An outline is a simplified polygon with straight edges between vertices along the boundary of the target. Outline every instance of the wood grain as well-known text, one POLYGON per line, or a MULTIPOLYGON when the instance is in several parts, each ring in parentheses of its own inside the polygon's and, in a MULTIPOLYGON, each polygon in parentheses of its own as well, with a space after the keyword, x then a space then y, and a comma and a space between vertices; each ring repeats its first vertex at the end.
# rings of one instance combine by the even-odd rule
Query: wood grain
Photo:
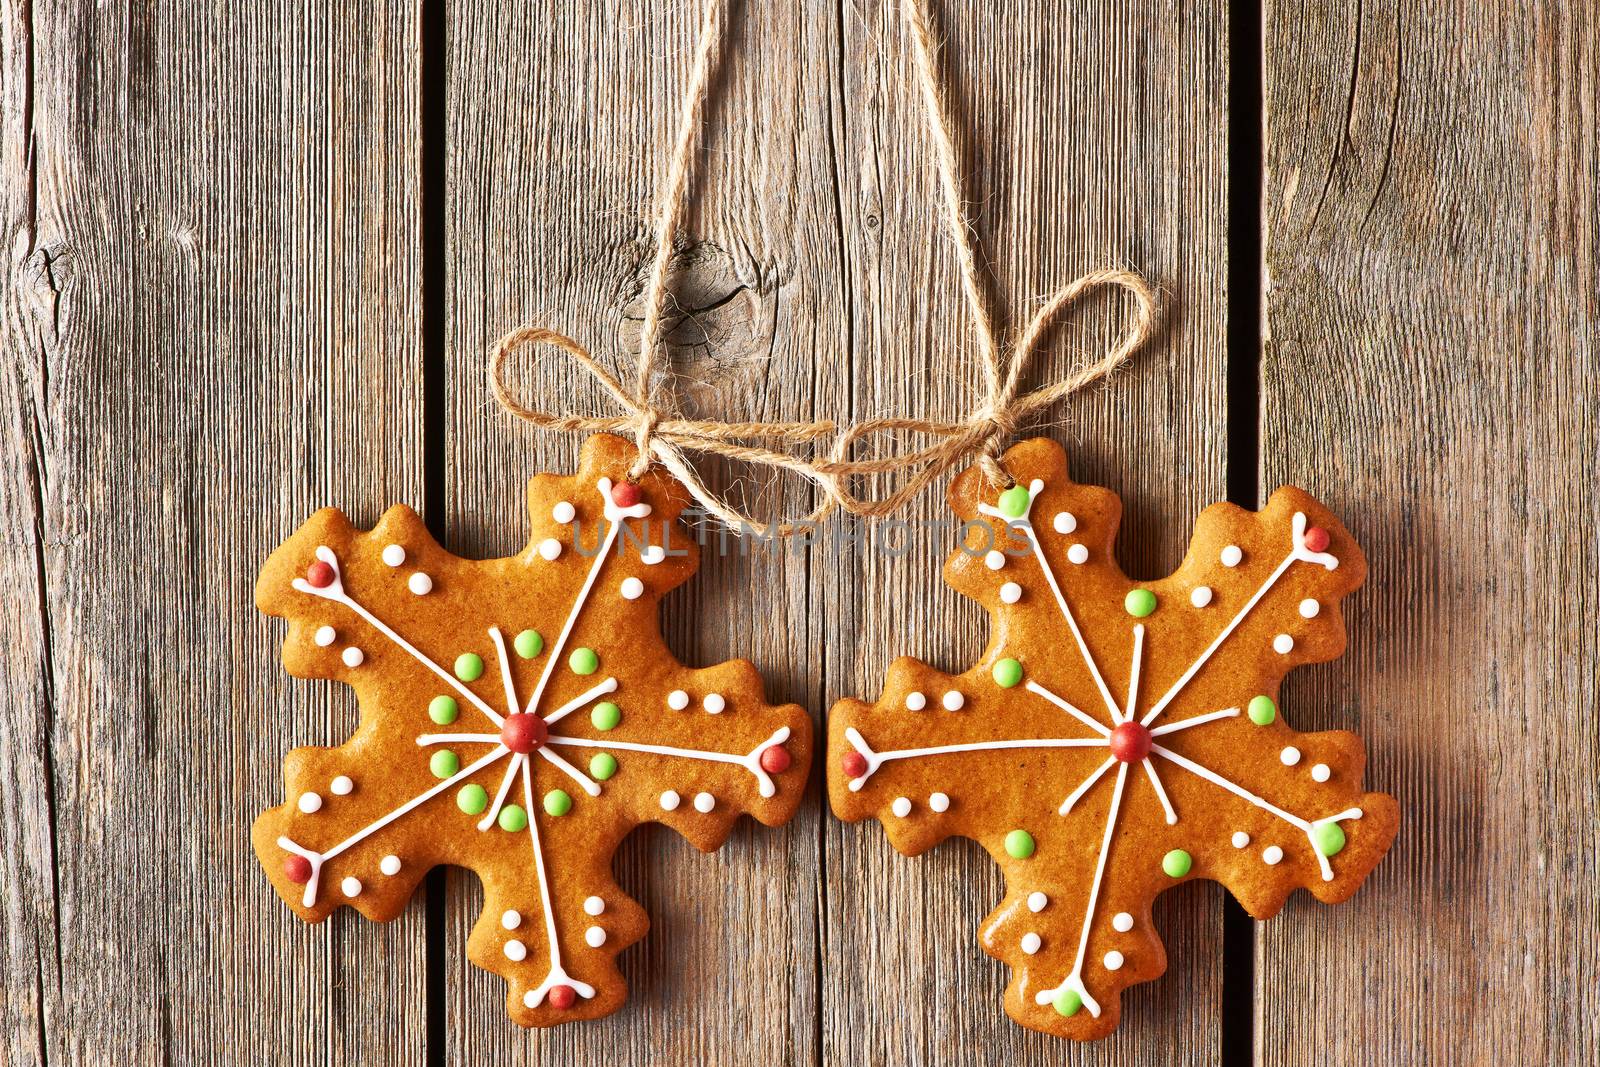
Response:
POLYGON ((1270 3, 1266 9, 1265 357, 1263 367, 1263 488, 1293 481, 1319 494, 1363 540, 1372 580, 1350 603, 1351 653, 1290 681, 1283 710, 1297 728, 1355 728, 1369 745, 1369 786, 1398 796, 1406 818, 1392 853, 1359 896, 1335 910, 1298 898, 1259 935, 1257 1053, 1260 1063, 1585 1063, 1600 1049, 1600 934, 1593 876, 1600 838, 1596 769, 1596 435, 1595 376, 1600 319, 1600 247, 1596 231, 1596 26, 1586 5, 1459 5, 1443 20, 1422 4, 1270 3))
POLYGON ((252 609, 253 574, 266 553, 317 505, 333 502, 370 521, 386 500, 420 495, 415 157, 406 150, 416 123, 415 19, 381 5, 253 8, 11 3, 5 8, 3 213, 6 239, 3 517, 0 563, 9 591, 0 619, 5 676, 0 814, 6 993, 0 1013, 0 1047, 8 1063, 206 1062, 234 1054, 279 1062, 395 1062, 420 1043, 424 1021, 421 905, 389 929, 340 917, 324 929, 307 929, 282 908, 261 877, 247 837, 254 812, 281 798, 281 755, 292 746, 340 738, 355 722, 348 693, 288 680, 276 663, 280 631, 252 609))

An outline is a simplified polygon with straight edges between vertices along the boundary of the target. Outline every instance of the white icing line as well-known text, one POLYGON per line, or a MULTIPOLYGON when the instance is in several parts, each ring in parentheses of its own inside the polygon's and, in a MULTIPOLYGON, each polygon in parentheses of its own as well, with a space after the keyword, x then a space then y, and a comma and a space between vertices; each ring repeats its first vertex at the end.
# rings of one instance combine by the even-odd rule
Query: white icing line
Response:
POLYGON ((502 633, 498 626, 491 626, 488 632, 495 646, 501 670, 507 705, 507 714, 514 714, 518 708, 515 685, 502 633))
POLYGON ((562 967, 560 949, 538 827, 538 820, 534 803, 529 762, 522 766, 522 777, 528 814, 528 827, 533 850, 549 949, 550 969, 542 984, 524 995, 524 1005, 530 1008, 539 1007, 550 989, 557 985, 565 984, 587 999, 594 996, 594 987, 570 978, 562 967))
POLYGON ((560 735, 549 735, 546 744, 641 752, 732 764, 742 766, 756 777, 761 797, 772 797, 775 793, 775 786, 770 777, 759 763, 760 754, 767 748, 785 741, 790 735, 790 727, 783 726, 745 755, 631 742, 587 739, 560 735))
POLYGON ((589 569, 583 584, 556 641, 550 651, 550 655, 533 693, 525 708, 525 713, 534 714, 571 632, 621 529, 619 519, 643 508, 643 515, 649 514, 649 505, 642 503, 626 509, 615 509, 609 493, 611 482, 603 477, 597 484, 603 500, 609 527, 589 569))
POLYGON ((617 690, 618 686, 617 680, 613 677, 609 677, 589 690, 563 705, 543 720, 548 725, 556 722, 582 707, 597 696, 608 694, 617 690))
POLYGON ((478 831, 486 831, 493 825, 507 794, 515 781, 517 772, 526 757, 520 753, 514 753, 501 783, 486 814, 477 825, 478 831))
POLYGON ((1154 706, 1141 722, 1147 727, 1192 679, 1227 639, 1246 616, 1274 585, 1294 562, 1301 561, 1320 564, 1330 571, 1338 567, 1338 559, 1327 553, 1311 552, 1304 547, 1304 533, 1307 521, 1303 512, 1295 512, 1291 525, 1292 545, 1290 552, 1211 644, 1154 706))
POLYGON ((1224 718, 1237 717, 1242 711, 1238 706, 1173 722, 1150 730, 1151 736, 1159 736, 1180 731, 1209 722, 1224 718))
POLYGON ((1133 649, 1131 663, 1128 697, 1122 721, 1131 721, 1136 713, 1138 692, 1145 632, 1145 625, 1136 624, 1133 631, 1133 649))
POLYGON ((871 750, 858 731, 853 727, 846 730, 847 738, 867 760, 868 768, 864 774, 850 782, 848 787, 852 791, 858 791, 883 763, 888 761, 967 752, 1010 749, 1104 747, 1108 746, 1107 740, 1092 738, 1050 738, 991 741, 878 752, 871 750))
POLYGON ((326 851, 319 854, 296 845, 286 837, 279 837, 279 846, 309 859, 312 865, 312 877, 307 881, 303 907, 314 907, 322 864, 354 845, 452 786, 505 755, 510 750, 498 745, 494 750, 454 775, 364 827, 326 851))
POLYGON ((572 778, 591 796, 599 796, 601 792, 601 787, 564 758, 553 752, 547 747, 542 746, 537 750, 540 755, 572 778))
POLYGON ((1147 775, 1165 814, 1167 825, 1177 825, 1178 817, 1174 809, 1151 760, 1146 759, 1140 761, 1147 775))
POLYGON ((1173 762, 1194 774, 1248 801, 1252 804, 1307 832, 1312 828, 1311 823, 1294 815, 1235 784, 1222 776, 1191 760, 1159 745, 1152 745, 1151 751, 1173 762))
POLYGON ((1099 1018, 1101 1008, 1082 985, 1081 971, 1100 889, 1106 868, 1111 841, 1115 831, 1129 764, 1123 763, 1119 769, 1109 812, 1104 830, 1095 872, 1082 925, 1076 960, 1067 978, 1055 989, 1042 991, 1035 996, 1036 1003, 1042 1005, 1051 1003, 1063 988, 1074 988, 1094 1017, 1099 1018))
POLYGON ((1024 684, 1027 690, 1041 696, 1078 719, 1086 725, 1103 736, 1109 736, 1110 730, 1070 703, 1031 679, 1024 684))
POLYGON ((298 591, 347 606, 390 640, 440 677, 498 726, 504 724, 504 719, 452 674, 441 667, 380 619, 345 592, 339 563, 333 551, 325 546, 318 546, 316 556, 334 570, 334 580, 327 588, 318 589, 302 578, 295 578, 290 585, 298 591))
POLYGON ((447 743, 500 743, 500 734, 445 733, 421 734, 415 742, 420 746, 447 743))
POLYGON ((1113 757, 1109 757, 1080 784, 1064 801, 1058 809, 1058 814, 1063 816, 1067 815, 1081 798, 1110 767, 1118 761, 1113 757))
POLYGON ((1049 585, 1097 687, 1111 714, 1114 722, 1121 722, 1120 712, 1091 654, 1030 522, 1024 520, 1018 524, 1028 537, 1041 570, 1049 585))

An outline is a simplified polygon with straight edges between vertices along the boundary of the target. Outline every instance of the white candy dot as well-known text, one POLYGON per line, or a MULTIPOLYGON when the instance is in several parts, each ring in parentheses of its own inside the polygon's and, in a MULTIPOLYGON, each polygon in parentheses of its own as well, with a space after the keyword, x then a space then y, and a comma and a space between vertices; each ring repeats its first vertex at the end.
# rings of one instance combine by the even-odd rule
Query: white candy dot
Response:
POLYGON ((1220 560, 1225 567, 1233 568, 1240 564, 1243 558, 1243 552, 1239 546, 1230 544, 1221 551, 1220 560))
POLYGON ((1113 950, 1106 953, 1103 960, 1105 968, 1110 971, 1115 971, 1120 969, 1125 964, 1123 953, 1113 950))
POLYGON ((950 799, 945 793, 937 792, 930 795, 928 802, 930 809, 936 813, 942 813, 948 810, 950 805, 950 799))
POLYGON ((669 790, 661 794, 659 803, 662 809, 669 812, 677 809, 681 801, 679 794, 675 791, 669 790))
POLYGON ((402 864, 398 856, 392 855, 384 856, 380 862, 380 869, 381 873, 387 876, 393 876, 399 873, 402 868, 402 864))
POLYGON ((398 544, 390 544, 384 548, 381 554, 382 561, 390 567, 399 567, 405 562, 407 555, 404 547, 398 544))
POLYGON ((589 926, 585 932, 585 938, 586 942, 590 947, 598 948, 604 945, 607 939, 606 931, 602 928, 598 926, 589 926))
POLYGON ((337 639, 337 632, 332 626, 324 625, 317 630, 314 635, 314 640, 317 645, 324 647, 331 645, 337 639))
POLYGON ((998 550, 990 550, 985 557, 985 565, 991 570, 997 571, 1003 568, 1006 563, 1006 556, 998 550))
POLYGON ((664 561, 666 557, 665 547, 659 545, 648 545, 641 553, 641 560, 648 565, 657 565, 664 561))
POLYGON ((1021 949, 1025 954, 1032 955, 1037 953, 1043 945, 1040 936, 1034 932, 1029 932, 1022 937, 1020 944, 1021 949))
POLYGON ((1273 845, 1266 848, 1262 854, 1262 861, 1268 865, 1275 865, 1281 861, 1283 857, 1283 851, 1279 846, 1273 845))
POLYGON ((515 940, 510 940, 504 946, 503 951, 507 958, 514 962, 521 962, 526 958, 527 954, 526 946, 522 942, 515 940))
POLYGON ((584 902, 583 906, 585 913, 591 916, 598 916, 604 913, 606 905, 604 899, 598 896, 589 896, 584 902))
POLYGON ((642 581, 636 577, 627 577, 620 585, 620 595, 627 600, 636 600, 642 595, 644 588, 642 581))
POLYGON ((712 693, 705 696, 703 700, 703 705, 706 711, 711 714, 720 714, 726 707, 726 702, 724 697, 717 693, 712 693))
POLYGON ((1286 654, 1293 650, 1295 644, 1293 637, 1287 634, 1278 634, 1273 641, 1273 649, 1280 654, 1286 654))
POLYGON ((1055 531, 1060 534, 1069 534, 1075 531, 1077 527, 1077 518, 1069 512, 1060 512, 1055 515, 1052 524, 1055 531))
POLYGON ((433 580, 428 574, 419 571, 412 574, 408 580, 408 587, 413 594, 420 596, 428 594, 433 589, 433 580))
POLYGON ((1003 603, 1010 604, 1015 604, 1022 598, 1022 589, 1020 585, 1014 582, 1007 582, 1002 585, 999 595, 1003 603))
POLYGON ((1046 894, 1040 891, 1036 891, 1029 894, 1026 902, 1030 911, 1034 913, 1040 913, 1048 904, 1048 898, 1046 894))
POLYGON ((319 811, 323 805, 323 798, 315 792, 307 792, 300 795, 298 802, 298 808, 303 813, 310 814, 319 811))
POLYGON ((341 883, 341 890, 346 897, 353 898, 359 896, 363 890, 363 886, 359 879, 352 877, 345 877, 341 883))
POLYGON ((1128 932, 1134 927, 1134 918, 1130 913, 1124 912, 1118 912, 1113 916, 1112 923, 1113 929, 1119 932, 1128 932))
POLYGON ((1087 549, 1082 543, 1071 545, 1067 552, 1067 558, 1071 563, 1080 565, 1086 562, 1089 554, 1087 549))
POLYGON ((709 813, 715 808, 716 801, 713 795, 703 791, 696 794, 693 801, 694 808, 701 813, 709 813))
POLYGON ((558 502, 553 506, 551 514, 554 521, 563 524, 572 522, 575 516, 575 508, 573 504, 564 500, 558 502))
POLYGON ((501 922, 505 930, 515 930, 521 925, 522 917, 518 911, 514 910, 508 910, 503 914, 501 922))
POLYGON ((1301 759, 1301 752, 1295 746, 1288 746, 1283 749, 1280 754, 1280 759, 1283 765, 1288 766, 1293 766, 1299 763, 1301 759))
POLYGON ((1232 834, 1231 841, 1232 845, 1236 848, 1245 848, 1250 842, 1250 836, 1245 831, 1237 831, 1232 834))
POLYGON ((333 779, 330 785, 330 791, 336 795, 341 796, 349 795, 353 791, 354 783, 350 777, 341 775, 333 779))
POLYGON ((902 818, 908 817, 912 809, 912 803, 907 797, 898 797, 892 803, 891 810, 895 816, 902 818))
POLYGON ((361 649, 351 646, 344 649, 341 656, 343 662, 349 667, 356 667, 360 665, 364 662, 364 654, 361 649))
POLYGON ((942 699, 943 708, 953 711, 960 710, 964 705, 964 697, 962 693, 953 690, 945 693, 942 699))
POLYGON ((1327 764, 1319 763, 1313 766, 1310 772, 1313 780, 1320 783, 1328 781, 1331 776, 1331 770, 1327 764))
POLYGON ((538 554, 547 561, 553 561, 559 557, 562 551, 562 543, 554 538, 546 538, 538 546, 538 554))
POLYGON ((1301 601, 1298 607, 1299 613, 1303 618, 1311 619, 1316 617, 1320 611, 1320 605, 1318 601, 1309 598, 1301 601))
POLYGON ((1191 604, 1197 608, 1203 608, 1209 605, 1213 598, 1213 590, 1208 586, 1201 585, 1191 591, 1190 598, 1191 604))
POLYGON ((915 711, 922 711, 926 706, 927 701, 925 695, 919 691, 913 691, 908 693, 905 699, 905 705, 908 710, 915 711))
POLYGON ((688 706, 690 699, 687 693, 681 689, 671 691, 667 697, 667 703, 668 707, 674 710, 684 710, 688 706))

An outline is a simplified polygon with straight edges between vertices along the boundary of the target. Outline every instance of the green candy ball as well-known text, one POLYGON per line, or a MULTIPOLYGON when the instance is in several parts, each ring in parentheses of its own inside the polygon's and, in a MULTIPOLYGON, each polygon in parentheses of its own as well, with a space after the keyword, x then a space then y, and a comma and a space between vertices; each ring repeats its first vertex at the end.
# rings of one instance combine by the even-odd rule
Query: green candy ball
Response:
POLYGON ((599 659, 594 650, 586 647, 581 647, 574 650, 569 658, 569 667, 575 673, 581 675, 588 675, 593 673, 598 669, 599 659))
POLYGON ((459 679, 465 682, 475 681, 482 676, 484 668, 483 660, 478 654, 468 652, 458 656, 454 665, 454 672, 459 679))
POLYGON ((459 707, 457 702, 453 697, 446 695, 440 695, 433 698, 428 705, 428 713, 431 720, 435 723, 441 725, 447 725, 455 721, 459 713, 459 707))
POLYGON ((612 777, 618 770, 618 764, 615 758, 607 753, 599 753, 592 757, 589 763, 589 774, 597 780, 604 781, 612 777))
POLYGON ((1169 877, 1177 878, 1183 877, 1191 871, 1193 862, 1191 855, 1182 849, 1175 849, 1166 853, 1162 860, 1162 869, 1169 877))
POLYGON ((1062 1016, 1070 1017, 1076 1014, 1082 1007, 1082 1000, 1080 994, 1075 990, 1068 988, 1058 993, 1052 1003, 1055 1011, 1062 1016))
POLYGON ((1156 596, 1147 589, 1136 589, 1131 591, 1126 595, 1124 603, 1125 609, 1129 614, 1137 618, 1147 617, 1155 611, 1158 603, 1156 596))
POLYGON ((1251 721, 1259 726, 1265 726, 1271 724, 1276 718, 1277 710, 1274 702, 1270 697, 1263 695, 1258 695, 1250 699, 1247 708, 1247 713, 1251 721))
POLYGON ((475 784, 470 784, 463 787, 457 794, 456 801, 459 809, 464 813, 470 815, 480 815, 488 806, 488 795, 482 786, 475 784))
POLYGON ((1036 845, 1033 837, 1025 830, 1018 829, 1009 832, 1004 839, 1004 846, 1007 853, 1014 858, 1021 859, 1029 858, 1034 853, 1036 845))
POLYGON ((1324 856, 1331 857, 1342 851, 1346 844, 1346 835, 1338 823, 1330 822, 1317 826, 1312 833, 1313 842, 1318 852, 1324 856))
POLYGON ((544 639, 536 630, 526 629, 516 635, 513 642, 516 653, 523 659, 531 659, 539 655, 544 647, 544 639))
POLYGON ((617 704, 609 701, 597 703, 591 712, 591 722, 595 728, 604 731, 613 729, 621 722, 621 711, 617 704))
POLYGON ((1012 688, 1019 684, 1023 677, 1023 667, 1016 658, 1005 658, 996 662, 993 668, 992 673, 995 683, 1004 688, 1012 688))
POLYGON ((449 778, 458 772, 460 766, 458 756, 453 751, 447 749, 437 751, 430 757, 429 766, 434 776, 441 779, 449 778))
POLYGON ((543 798, 543 806, 546 813, 553 817, 563 816, 571 810, 573 803, 571 796, 563 790, 557 789, 546 793, 543 798))
POLYGON ((501 809, 497 819, 498 824, 501 829, 510 832, 519 832, 527 827, 528 819, 527 813, 520 805, 508 804, 501 809))
POLYGON ((1025 487, 1018 485, 1010 488, 1001 493, 998 503, 999 509, 1007 518, 1018 518, 1026 514, 1029 508, 1031 501, 1029 492, 1025 487))

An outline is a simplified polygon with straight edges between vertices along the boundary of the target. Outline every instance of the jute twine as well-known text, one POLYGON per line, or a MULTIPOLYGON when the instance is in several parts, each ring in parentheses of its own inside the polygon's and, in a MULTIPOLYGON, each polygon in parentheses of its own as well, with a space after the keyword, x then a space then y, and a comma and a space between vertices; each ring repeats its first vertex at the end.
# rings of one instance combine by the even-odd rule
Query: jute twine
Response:
POLYGON ((955 422, 894 416, 872 418, 851 427, 835 441, 827 459, 809 459, 745 443, 749 439, 808 444, 835 433, 830 420, 789 423, 694 420, 666 417, 652 401, 650 383, 661 352, 661 322, 668 298, 667 269, 685 209, 691 154, 697 142, 715 47, 721 38, 723 0, 707 0, 670 164, 656 204, 655 247, 632 391, 627 390, 577 342, 548 328, 522 327, 501 338, 492 349, 488 375, 495 398, 508 412, 542 427, 571 432, 632 431, 640 451, 629 477, 640 477, 655 460, 671 472, 706 511, 736 529, 783 536, 812 528, 837 505, 860 516, 889 515, 945 472, 975 456, 989 481, 998 488, 1012 484, 1000 461, 1000 449, 1027 417, 1107 376, 1147 340, 1155 328, 1156 297, 1139 274, 1116 267, 1093 271, 1067 284, 1048 297, 1004 354, 990 313, 967 220, 945 94, 934 64, 932 38, 922 0, 903 0, 902 12, 911 32, 914 59, 939 176, 945 225, 955 245, 962 287, 973 322, 986 388, 984 400, 968 418, 955 422), (1034 348, 1060 313, 1090 292, 1118 288, 1128 291, 1137 302, 1133 328, 1101 358, 1046 386, 1020 394, 1020 382, 1034 348), (683 454, 687 451, 702 452, 796 472, 821 487, 822 503, 802 521, 766 524, 738 511, 708 489, 683 454), (551 346, 572 357, 595 377, 626 414, 603 416, 547 413, 524 406, 504 381, 505 365, 513 355, 529 345, 551 346), (930 435, 943 440, 919 450, 872 459, 850 459, 854 442, 875 434, 896 432, 930 435), (854 475, 912 472, 899 489, 877 501, 856 495, 845 484, 854 475))

